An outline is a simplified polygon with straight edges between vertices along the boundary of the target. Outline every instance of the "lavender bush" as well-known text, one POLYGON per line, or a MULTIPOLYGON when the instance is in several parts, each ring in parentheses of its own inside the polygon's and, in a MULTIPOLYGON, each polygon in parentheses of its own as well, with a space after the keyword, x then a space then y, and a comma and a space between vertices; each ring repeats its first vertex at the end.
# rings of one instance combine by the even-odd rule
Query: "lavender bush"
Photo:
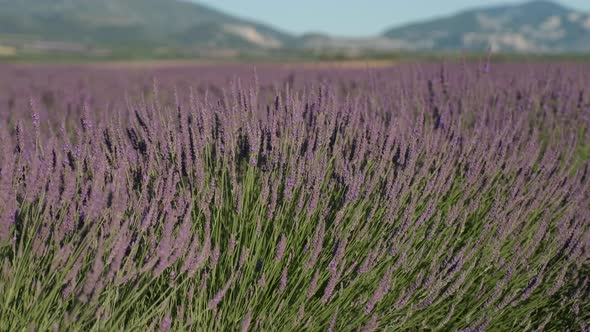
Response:
POLYGON ((423 65, 374 70, 283 69, 270 66, 254 70, 242 66, 219 68, 170 68, 148 73, 134 70, 3 66, 0 73, 0 330, 110 331, 121 330, 269 331, 274 330, 372 331, 381 330, 581 330, 590 328, 590 190, 588 170, 590 147, 590 68, 586 65, 495 65, 488 71, 469 65, 423 65))

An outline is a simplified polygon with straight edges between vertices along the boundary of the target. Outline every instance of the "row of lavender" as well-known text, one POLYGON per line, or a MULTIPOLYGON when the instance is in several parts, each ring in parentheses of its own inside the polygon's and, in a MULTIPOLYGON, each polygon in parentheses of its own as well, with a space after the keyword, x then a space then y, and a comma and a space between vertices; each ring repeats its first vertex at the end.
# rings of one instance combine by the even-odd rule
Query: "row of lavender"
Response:
POLYGON ((141 328, 168 330, 273 330, 285 327, 304 330, 399 329, 479 330, 584 329, 590 325, 590 187, 587 173, 590 148, 590 67, 583 65, 496 65, 491 70, 469 65, 409 65, 377 70, 288 70, 271 67, 173 68, 152 72, 79 68, 3 67, 0 75, 0 329, 71 330, 135 330, 141 328))

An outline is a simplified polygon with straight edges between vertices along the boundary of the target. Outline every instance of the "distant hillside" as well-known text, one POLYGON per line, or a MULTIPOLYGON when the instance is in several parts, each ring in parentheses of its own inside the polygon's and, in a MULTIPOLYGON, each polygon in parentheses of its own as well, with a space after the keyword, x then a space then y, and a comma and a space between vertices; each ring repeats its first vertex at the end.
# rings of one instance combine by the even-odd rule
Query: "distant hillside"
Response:
POLYGON ((207 50, 252 48, 271 49, 284 47, 293 40, 291 36, 264 25, 235 18, 204 6, 189 2, 172 0, 0 0, 0 43, 16 44, 20 47, 74 50, 102 49, 107 50, 120 47, 171 48, 207 50))
POLYGON ((384 35, 391 40, 404 45, 407 49, 440 51, 451 50, 481 50, 491 46, 495 51, 512 52, 540 52, 547 53, 590 52, 590 14, 573 10, 549 1, 533 1, 518 5, 509 5, 470 10, 452 16, 409 25, 388 30, 384 35))
POLYGON ((361 38, 334 37, 322 34, 308 34, 296 37, 266 25, 230 16, 200 4, 183 0, 0 0, 0 57, 15 56, 22 54, 51 54, 58 53, 103 56, 119 54, 141 57, 168 56, 236 56, 241 54, 258 55, 342 55, 362 57, 373 54, 399 52, 457 52, 461 50, 484 52, 490 46, 495 52, 514 53, 590 53, 590 14, 574 10, 549 1, 539 1, 469 10, 450 16, 390 29, 380 36, 361 38))

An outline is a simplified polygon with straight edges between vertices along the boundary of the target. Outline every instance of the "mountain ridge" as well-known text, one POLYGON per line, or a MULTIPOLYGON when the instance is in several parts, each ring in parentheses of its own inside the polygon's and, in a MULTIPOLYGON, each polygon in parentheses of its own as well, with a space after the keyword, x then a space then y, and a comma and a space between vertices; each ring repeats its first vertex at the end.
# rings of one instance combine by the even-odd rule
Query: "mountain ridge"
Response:
POLYGON ((285 46, 294 37, 263 24, 233 17, 204 5, 186 1, 172 0, 103 0, 99 1, 83 0, 22 0, 14 3, 8 0, 0 0, 0 7, 5 8, 0 14, 0 44, 2 39, 16 42, 20 40, 49 43, 69 43, 81 46, 114 47, 131 47, 208 48, 215 49, 234 48, 233 43, 239 43, 241 48, 273 48, 285 46), (188 34, 189 31, 207 30, 210 34, 188 34))
POLYGON ((463 49, 467 50, 480 49, 490 46, 496 51, 513 52, 538 52, 557 53, 565 51, 584 52, 590 51, 590 14, 563 6, 553 1, 539 0, 515 4, 509 4, 464 10, 455 14, 426 21, 414 23, 386 30, 382 35, 398 42, 420 40, 420 44, 413 43, 416 50, 452 50, 463 49))
POLYGON ((134 49, 155 54, 175 54, 216 56, 226 54, 233 56, 242 52, 253 52, 259 55, 280 53, 285 55, 292 50, 301 53, 342 53, 357 56, 373 53, 409 52, 432 52, 483 51, 491 47, 495 52, 514 53, 590 53, 590 14, 563 6, 553 1, 541 0, 468 9, 449 15, 386 29, 381 35, 366 38, 336 37, 319 33, 312 33, 296 36, 269 25, 229 15, 201 3, 185 0, 24 0, 17 1, 0 0, 0 51, 58 52, 105 55, 120 49, 134 49))

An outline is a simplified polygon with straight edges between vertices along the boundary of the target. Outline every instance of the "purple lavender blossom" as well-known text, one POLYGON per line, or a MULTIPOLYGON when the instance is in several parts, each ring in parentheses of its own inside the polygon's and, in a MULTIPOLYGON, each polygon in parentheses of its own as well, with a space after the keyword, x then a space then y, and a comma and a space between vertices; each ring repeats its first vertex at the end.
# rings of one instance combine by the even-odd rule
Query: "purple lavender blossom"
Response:
POLYGON ((276 262, 280 262, 282 259, 284 255, 287 242, 287 239, 284 233, 283 235, 282 233, 280 241, 277 247, 275 259, 276 262))

